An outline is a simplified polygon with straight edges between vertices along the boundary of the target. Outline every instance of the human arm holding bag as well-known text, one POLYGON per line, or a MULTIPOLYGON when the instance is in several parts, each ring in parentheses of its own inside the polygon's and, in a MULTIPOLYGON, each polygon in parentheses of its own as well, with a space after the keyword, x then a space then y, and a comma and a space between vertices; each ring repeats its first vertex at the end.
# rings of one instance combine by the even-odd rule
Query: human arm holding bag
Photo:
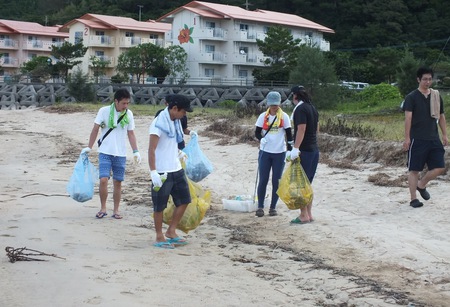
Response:
POLYGON ((85 154, 83 153, 89 154, 92 149, 97 137, 100 127, 100 125, 96 124, 94 124, 90 134, 88 146, 82 149, 81 154, 85 154))
POLYGON ((291 160, 294 160, 299 157, 300 153, 301 153, 299 149, 300 146, 303 141, 305 135, 306 129, 306 124, 299 124, 297 127, 297 131, 292 150, 291 149, 290 154, 289 156, 291 160))

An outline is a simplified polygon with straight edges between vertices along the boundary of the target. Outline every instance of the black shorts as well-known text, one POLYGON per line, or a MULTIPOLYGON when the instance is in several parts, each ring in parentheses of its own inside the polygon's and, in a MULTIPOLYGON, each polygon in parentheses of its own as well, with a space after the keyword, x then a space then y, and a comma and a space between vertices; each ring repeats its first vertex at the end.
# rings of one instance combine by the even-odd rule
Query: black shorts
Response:
POLYGON ((176 172, 172 172, 167 174, 167 178, 160 189, 156 191, 152 188, 151 194, 154 208, 154 212, 161 212, 167 207, 167 203, 171 195, 175 206, 186 205, 190 203, 191 199, 187 178, 183 169, 176 172))
POLYGON ((437 168, 445 168, 445 162, 444 158, 445 150, 441 141, 439 140, 422 140, 412 139, 410 147, 408 151, 408 163, 407 163, 409 171, 422 171, 426 163, 428 168, 430 170, 437 168))

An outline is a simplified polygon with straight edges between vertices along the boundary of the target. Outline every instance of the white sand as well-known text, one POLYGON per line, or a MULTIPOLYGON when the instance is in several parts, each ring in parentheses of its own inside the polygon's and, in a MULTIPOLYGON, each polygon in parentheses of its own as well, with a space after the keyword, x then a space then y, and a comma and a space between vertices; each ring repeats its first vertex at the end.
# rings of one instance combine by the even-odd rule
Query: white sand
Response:
MULTIPOLYGON (((191 244, 171 250, 153 248, 154 233, 150 202, 147 155, 149 117, 137 117, 136 133, 143 160, 141 165, 133 166, 131 148, 121 206, 122 220, 112 219, 112 195, 108 201, 108 216, 100 220, 94 217, 99 208, 97 190, 93 200, 80 204, 66 196, 65 188, 79 153, 86 146, 95 113, 56 114, 45 113, 40 110, 20 110, 15 111, 0 111, 0 140, 2 148, 0 159, 0 247, 25 247, 60 256, 66 260, 46 256, 47 262, 25 261, 10 263, 5 254, 0 259, 0 306, 317 306, 345 304, 359 306, 386 306, 414 304, 418 306, 448 306, 450 299, 450 259, 448 182, 437 180, 429 188, 432 197, 420 210, 409 207, 409 194, 406 188, 375 186, 367 180, 369 175, 382 171, 396 177, 407 172, 405 168, 382 168, 377 164, 361 165, 361 171, 331 168, 320 163, 313 187, 315 192, 314 223, 292 226, 288 223, 298 212, 289 211, 280 200, 278 206, 279 216, 258 218, 252 213, 231 212, 222 209, 221 199, 235 194, 254 194, 258 148, 246 144, 221 146, 215 140, 202 137, 202 128, 191 121, 190 126, 198 131, 202 148, 214 165, 215 171, 200 183, 212 191, 213 205, 200 226, 185 236, 191 244)), ((97 160, 95 149, 90 156, 95 164, 97 160)))

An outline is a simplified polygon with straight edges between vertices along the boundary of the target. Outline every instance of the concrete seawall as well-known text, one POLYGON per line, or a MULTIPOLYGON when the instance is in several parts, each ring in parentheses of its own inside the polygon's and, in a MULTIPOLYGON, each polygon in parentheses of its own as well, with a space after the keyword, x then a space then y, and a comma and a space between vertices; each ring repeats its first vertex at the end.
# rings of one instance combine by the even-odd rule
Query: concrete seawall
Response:
MULTIPOLYGON (((200 107, 210 107, 215 105, 220 102, 227 100, 233 100, 245 105, 250 103, 265 104, 267 93, 270 91, 278 91, 281 95, 282 99, 282 103, 290 103, 288 99, 290 89, 279 87, 275 88, 261 87, 233 87, 199 86, 141 85, 125 84, 115 84, 113 85, 94 85, 97 102, 103 103, 107 103, 111 102, 115 91, 120 88, 125 88, 129 90, 132 95, 132 103, 157 105, 161 104, 165 96, 169 94, 181 94, 185 95, 190 99, 193 106, 200 107)), ((67 87, 65 84, 12 84, 0 83, 0 103, 1 109, 16 109, 27 108, 31 106, 38 107, 51 105, 57 102, 77 102, 75 98, 71 96, 67 87)))

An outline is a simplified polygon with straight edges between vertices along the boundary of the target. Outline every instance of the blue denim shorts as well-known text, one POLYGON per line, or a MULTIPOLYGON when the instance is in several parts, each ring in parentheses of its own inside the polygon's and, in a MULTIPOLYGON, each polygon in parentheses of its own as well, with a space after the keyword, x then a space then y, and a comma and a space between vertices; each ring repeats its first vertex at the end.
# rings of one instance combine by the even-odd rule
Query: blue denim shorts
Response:
POLYGON ((113 179, 119 181, 123 181, 125 175, 126 157, 122 157, 109 155, 101 153, 99 153, 99 179, 107 177, 109 179, 112 170, 113 175, 113 179))
POLYGON ((168 173, 166 181, 163 184, 159 191, 155 191, 152 186, 151 196, 154 208, 154 212, 161 212, 167 207, 167 203, 171 195, 175 206, 185 205, 191 203, 191 198, 188 184, 184 169, 181 169, 180 171, 168 173))
POLYGON ((300 155, 301 163, 302 166, 310 182, 311 183, 312 183, 318 166, 319 158, 319 151, 301 151, 300 155))

